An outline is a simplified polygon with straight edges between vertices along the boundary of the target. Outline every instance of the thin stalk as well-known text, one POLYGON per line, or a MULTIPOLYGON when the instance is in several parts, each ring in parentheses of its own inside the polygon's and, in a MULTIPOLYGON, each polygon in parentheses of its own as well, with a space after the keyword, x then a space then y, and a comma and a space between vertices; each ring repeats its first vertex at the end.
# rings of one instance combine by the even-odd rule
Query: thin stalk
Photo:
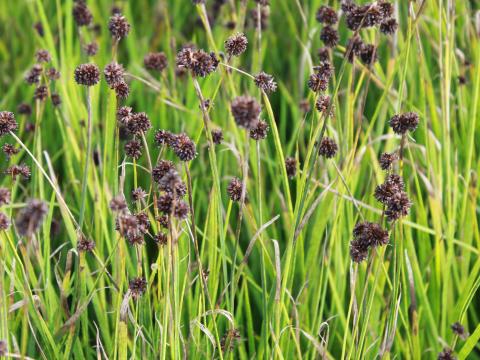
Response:
POLYGON ((85 210, 87 190, 88 172, 90 163, 92 140, 92 121, 91 98, 91 91, 89 85, 86 90, 87 110, 88 114, 87 131, 87 146, 85 163, 82 183, 81 202, 79 220, 79 227, 81 230, 83 223, 85 210))

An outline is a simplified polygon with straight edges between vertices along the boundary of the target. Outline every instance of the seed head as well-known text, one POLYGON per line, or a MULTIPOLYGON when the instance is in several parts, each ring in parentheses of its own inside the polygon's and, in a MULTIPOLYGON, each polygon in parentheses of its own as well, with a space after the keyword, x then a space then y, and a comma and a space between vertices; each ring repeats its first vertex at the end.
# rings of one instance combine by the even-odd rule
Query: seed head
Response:
POLYGON ((318 10, 316 14, 316 18, 318 22, 330 25, 337 23, 338 19, 338 17, 336 11, 332 8, 328 6, 321 6, 318 10))
POLYGON ((353 31, 357 31, 361 28, 366 28, 374 26, 379 24, 383 17, 379 9, 376 5, 367 4, 362 6, 357 6, 351 3, 343 10, 346 11, 346 23, 348 28, 353 31))
POLYGON ((90 63, 85 64, 78 65, 75 70, 74 77, 77 84, 87 86, 91 86, 95 85, 99 82, 100 78, 100 71, 97 65, 90 63))
POLYGON ((416 130, 419 122, 419 117, 417 113, 411 112, 399 114, 393 116, 390 120, 390 126, 396 134, 403 135, 408 131, 412 132, 416 130))
POLYGON ((52 93, 50 97, 52 102, 53 106, 56 107, 60 106, 62 102, 61 99, 60 95, 57 93, 52 93))
POLYGON ((388 200, 387 205, 387 209, 385 210, 385 214, 387 218, 390 222, 397 220, 401 217, 408 215, 410 208, 412 204, 406 192, 400 191, 393 194, 388 200))
POLYGON ((10 203, 11 197, 11 193, 9 189, 2 187, 0 187, 0 206, 6 205, 10 203))
POLYGON ((97 53, 99 48, 97 43, 96 42, 92 42, 85 45, 84 44, 84 48, 83 48, 86 55, 92 57, 90 56, 95 56, 97 53))
POLYGON ((16 180, 17 176, 21 176, 25 179, 29 178, 31 174, 30 169, 27 165, 23 164, 19 165, 13 165, 6 169, 5 172, 6 174, 11 176, 14 181, 16 180))
POLYGON ((107 64, 104 69, 104 73, 105 79, 110 88, 115 88, 116 84, 117 84, 124 81, 124 69, 122 65, 115 62, 110 62, 112 63, 107 64))
POLYGON ((41 37, 45 36, 44 35, 44 30, 43 26, 41 22, 36 22, 33 26, 33 27, 37 32, 37 34, 41 37))
POLYGON ((159 160, 159 161, 156 166, 152 169, 152 176, 153 180, 157 183, 159 183, 162 178, 171 170, 175 168, 173 162, 168 160, 159 160))
POLYGON ((30 237, 32 235, 39 229, 43 222, 48 210, 47 204, 41 200, 35 199, 29 200, 24 208, 20 210, 15 222, 18 233, 22 236, 30 237))
POLYGON ((232 201, 240 201, 241 199, 243 184, 239 178, 235 177, 230 181, 230 182, 227 188, 227 192, 229 196, 232 201))
POLYGON ((58 80, 60 77, 60 72, 56 69, 53 67, 52 67, 47 70, 46 69, 46 74, 49 79, 53 81, 58 80))
POLYGON ((141 113, 136 113, 132 115, 128 118, 127 124, 127 130, 133 135, 141 135, 141 133, 145 133, 147 131, 151 128, 151 124, 149 119, 146 113, 144 112, 139 112, 141 113))
POLYGON ((156 53, 151 53, 147 54, 144 58, 144 65, 146 69, 154 71, 158 71, 160 72, 166 68, 168 64, 167 56, 162 52, 154 52, 156 53))
POLYGON ((321 47, 323 48, 319 48, 317 53, 318 55, 318 57, 321 62, 329 62, 330 58, 330 52, 328 47, 321 47))
POLYGON ((168 215, 164 215, 166 214, 156 217, 158 218, 156 219, 162 228, 168 229, 169 225, 169 219, 168 215))
POLYGON ((257 141, 265 139, 269 130, 269 126, 268 125, 265 121, 261 120, 259 120, 257 124, 254 128, 250 129, 250 138, 257 141))
POLYGON ((227 55, 232 56, 238 56, 245 52, 247 48, 248 41, 246 37, 243 33, 238 33, 228 38, 225 42, 225 48, 227 55))
POLYGON ((80 234, 79 237, 77 244, 77 250, 80 252, 92 252, 95 247, 95 243, 93 240, 89 239, 82 234, 80 234))
POLYGON ((117 111, 117 119, 122 125, 126 125, 129 121, 133 114, 132 108, 127 106, 122 106, 124 107, 120 107, 117 111))
POLYGON ((379 159, 380 166, 382 170, 390 170, 393 164, 397 159, 398 158, 396 153, 382 153, 379 159))
POLYGON ((74 20, 78 27, 79 26, 86 26, 90 25, 93 19, 93 17, 85 2, 83 1, 76 1, 73 8, 73 12, 72 10, 74 20))
POLYGON ((328 87, 328 85, 329 79, 325 78, 322 74, 316 72, 310 75, 307 85, 313 92, 317 92, 326 91, 328 87))
POLYGON ((359 241, 353 240, 352 240, 350 244, 350 255, 353 262, 359 263, 365 260, 368 256, 368 248, 365 248, 359 241))
POLYGON ((255 85, 266 93, 268 93, 275 92, 277 88, 277 84, 274 80, 273 76, 266 73, 263 71, 256 75, 254 79, 255 85))
POLYGON ((136 160, 137 160, 141 157, 142 153, 142 145, 140 141, 136 140, 131 140, 125 144, 125 152, 126 156, 130 157, 136 160))
POLYGON ((350 254, 354 262, 360 262, 367 258, 369 248, 381 246, 388 244, 389 238, 388 231, 384 230, 378 223, 364 222, 357 223, 353 230, 353 239, 351 243, 350 250, 350 254))
POLYGON ((157 130, 155 134, 154 140, 157 145, 161 146, 165 145, 170 146, 173 142, 175 138, 175 135, 169 131, 165 130, 157 130))
POLYGON ((386 179, 384 183, 376 187, 374 195, 377 201, 381 202, 382 204, 387 205, 393 195, 404 190, 404 184, 402 179, 399 175, 395 174, 390 174, 386 179))
POLYGON ((285 164, 287 175, 290 179, 294 178, 296 176, 297 168, 297 162, 295 158, 291 157, 287 157, 285 160, 285 164))
POLYGON ((48 97, 48 89, 46 85, 40 85, 35 89, 34 94, 34 100, 43 101, 48 97))
POLYGON ((182 161, 190 161, 194 159, 197 155, 195 143, 184 133, 182 133, 175 136, 171 144, 172 149, 178 158, 182 161))
POLYGON ((157 245, 162 246, 167 245, 168 241, 168 237, 166 233, 160 232, 154 236, 154 241, 157 245))
POLYGON ((377 47, 371 44, 363 44, 360 51, 359 56, 361 61, 366 65, 370 65, 376 62, 378 58, 377 47))
POLYGON ((128 98, 130 89, 128 84, 124 81, 120 81, 122 82, 116 83, 114 88, 116 95, 118 99, 124 99, 128 98))
POLYGON ((31 115, 32 111, 32 109, 30 105, 26 103, 22 103, 18 106, 17 110, 19 114, 26 115, 31 115))
POLYGON ((175 203, 173 216, 179 220, 183 220, 186 219, 189 213, 190 209, 188 205, 185 201, 181 200, 177 200, 175 203))
POLYGON ((146 192, 140 187, 138 187, 132 191, 132 197, 134 201, 139 201, 143 199, 147 196, 146 192))
POLYGON ((109 205, 111 210, 116 212, 120 212, 126 210, 127 208, 127 206, 125 198, 122 194, 119 194, 114 197, 111 200, 109 205))
POLYGON ((452 331, 463 340, 467 340, 466 339, 469 335, 467 331, 466 333, 464 326, 459 323, 460 322, 456 322, 451 325, 451 327, 452 331))
POLYGON ((259 116, 261 112, 261 108, 260 104, 256 100, 256 99, 248 95, 242 95, 244 96, 239 96, 234 99, 231 104, 231 111, 237 125, 247 129, 251 129, 255 127, 259 120, 259 116))
POLYGON ((36 57, 37 62, 39 63, 46 62, 44 63, 50 62, 51 58, 51 56, 48 50, 42 49, 40 50, 38 50, 35 55, 36 57))
POLYGON ((325 46, 332 48, 336 46, 337 45, 339 40, 339 36, 337 30, 331 26, 329 25, 325 25, 327 26, 324 26, 320 34, 320 39, 324 42, 325 46))
POLYGON ((397 21, 393 18, 391 18, 384 20, 380 25, 380 30, 383 34, 390 35, 395 33, 398 27, 398 25, 397 21))
POLYGON ((137 277, 129 281, 129 290, 133 298, 133 299, 137 300, 139 298, 146 292, 147 286, 147 282, 145 278, 143 277, 137 277))
POLYGON ((120 14, 116 14, 111 17, 109 21, 108 28, 113 38, 117 40, 119 40, 127 36, 130 30, 130 25, 126 19, 125 17, 120 14))
POLYGON ((328 159, 329 158, 333 158, 336 154, 338 150, 338 146, 335 141, 331 138, 327 137, 323 137, 319 147, 319 154, 324 157, 328 159))
POLYGON ((354 35, 353 37, 349 39, 346 49, 346 51, 345 55, 350 63, 353 63, 355 56, 360 56, 360 55, 364 44, 359 35, 354 35))
POLYGON ((221 143, 223 140, 224 139, 223 132, 221 129, 213 129, 211 132, 213 143, 217 145, 221 144, 221 143))
POLYGON ((229 329, 222 337, 220 341, 221 348, 222 352, 232 351, 235 347, 235 346, 240 340, 240 331, 237 329, 229 329))
POLYGON ((193 76, 201 77, 205 77, 216 70, 219 62, 214 53, 209 54, 202 50, 196 50, 190 47, 183 48, 177 55, 176 62, 178 67, 187 69, 191 71, 193 76))
POLYGON ((9 132, 13 132, 17 130, 18 126, 13 113, 8 111, 1 111, 0 114, 0 137, 5 135, 9 133, 9 132))
POLYGON ((442 352, 439 353, 437 359, 440 360, 455 360, 456 358, 453 353, 453 351, 449 348, 444 348, 442 352))
POLYGON ((317 99, 315 106, 317 110, 325 115, 326 115, 329 109, 330 109, 330 116, 333 114, 333 106, 331 110, 330 107, 331 105, 331 99, 329 95, 319 95, 317 99))
POLYGON ((42 66, 39 64, 35 64, 26 74, 24 78, 27 83, 31 85, 31 84, 35 84, 39 83, 43 70, 42 66))
POLYGON ((382 17, 387 18, 388 18, 392 17, 394 10, 393 4, 390 3, 386 1, 381 1, 377 3, 377 5, 378 9, 382 17))
POLYGON ((6 230, 10 227, 11 223, 10 219, 7 215, 2 212, 0 212, 0 230, 6 230))
POLYGON ((173 201, 173 197, 170 193, 165 193, 158 197, 157 202, 157 204, 158 210, 165 214, 170 214, 172 209, 173 201))
POLYGON ((160 180, 158 183, 159 185, 159 189, 168 193, 172 194, 175 198, 179 198, 183 197, 186 193, 186 186, 175 169, 170 169, 160 180))

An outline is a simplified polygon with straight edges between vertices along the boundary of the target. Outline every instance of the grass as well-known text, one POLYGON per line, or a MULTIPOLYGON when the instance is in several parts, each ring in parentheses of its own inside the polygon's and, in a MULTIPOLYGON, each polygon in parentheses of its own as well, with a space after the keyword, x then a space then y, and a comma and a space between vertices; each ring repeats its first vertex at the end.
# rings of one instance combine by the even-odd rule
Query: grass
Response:
MULTIPOLYGON (((373 27, 359 32, 365 42, 378 44, 378 62, 371 65, 343 60, 349 32, 341 15, 339 24, 340 42, 331 54, 335 70, 327 92, 333 98, 333 117, 325 117, 314 109, 315 94, 306 87, 313 66, 318 64, 321 25, 315 19, 316 10, 328 1, 271 0, 269 26, 260 31, 249 19, 257 5, 254 1, 227 1, 215 22, 208 20, 204 7, 188 1, 123 1, 118 3, 132 27, 129 35, 114 46, 107 28, 112 2, 86 1, 101 32, 77 27, 72 16, 73 0, 0 1, 0 109, 16 113, 19 131, 1 138, 21 150, 9 160, 3 158, 2 171, 13 164, 29 164, 32 174, 28 181, 1 176, 1 187, 11 190, 11 202, 0 209, 12 219, 12 227, 0 233, 0 340, 5 340, 7 357, 55 359, 197 358, 354 359, 392 358, 435 359, 444 348, 450 348, 459 359, 480 359, 480 297, 480 247, 478 182, 480 121, 480 57, 479 8, 476 1, 394 1, 399 28, 393 36, 385 36, 373 27), (154 201, 159 194, 149 175, 159 158, 173 160, 189 191, 186 199, 194 210, 186 220, 171 222, 166 246, 157 246, 147 234, 144 246, 131 246, 115 229, 115 213, 108 207, 113 196, 124 193, 131 211, 144 210, 149 215, 151 236, 163 230, 155 219, 159 212, 154 201), (381 222, 384 209, 374 198, 374 189, 386 177, 379 164, 380 153, 398 151, 403 142, 403 159, 396 165, 413 205, 408 215, 395 223, 382 222, 389 231, 389 245, 372 250, 365 262, 352 262, 349 253, 352 230, 358 221, 381 222), (115 114, 121 104, 147 113, 154 128, 186 133, 196 142, 198 155, 192 162, 181 163, 169 149, 154 144, 154 129, 144 133, 144 153, 137 162, 125 156, 115 114), (217 70, 206 78, 177 77, 174 64, 180 46, 191 41, 207 51, 223 51, 223 42, 236 31, 243 31, 249 40, 247 51, 238 58, 223 59, 217 70), (87 92, 72 79, 75 68, 81 63, 94 62, 102 69, 115 58, 125 66, 131 93, 127 100, 118 100, 103 80, 87 92), (60 94, 62 106, 54 108, 50 100, 33 102, 34 87, 22 81, 40 49, 48 49, 61 76, 49 89, 60 94), (257 99, 270 129, 266 140, 255 142, 234 122, 229 105, 236 96, 248 93, 257 99), (43 199, 49 210, 39 230, 30 237, 19 236, 14 220, 30 198, 43 199), (403 140, 390 129, 387 121, 395 114, 410 111, 420 114, 420 126, 403 140), (150 51, 164 51, 170 64, 161 74, 145 70, 142 57, 150 51), (274 76, 279 88, 272 95, 260 92, 251 77, 262 70, 274 76), (226 189, 233 176, 246 180, 245 204, 229 200, 226 189), (340 149, 335 157, 327 160, 317 155, 317 142, 326 135, 336 140, 340 149), (136 300, 130 297, 129 282, 140 275, 147 280, 147 292, 136 300), (89 60, 82 51, 79 34, 84 42, 98 41, 100 51, 89 60), (97 244, 93 252, 77 252, 77 243, 82 233, 97 244), (298 159, 297 177, 289 178, 283 163, 288 156, 298 159), (140 185, 148 193, 144 203, 132 202, 130 192, 140 185), (459 321, 470 334, 464 340, 453 333, 450 325, 459 321), (225 139, 221 145, 214 145, 210 130, 222 128, 225 139), (28 102, 34 110, 30 117, 16 112, 19 103, 28 102), (305 113, 299 103, 306 98, 313 109, 305 113), (41 22, 45 35, 39 36, 32 24, 41 22), (229 20, 237 21, 235 31, 223 26, 229 20), (214 105, 207 109, 199 105, 206 98, 214 105), (30 123, 35 124, 35 132, 27 131, 30 123)), ((339 10, 340 1, 327 2, 339 10)), ((208 13, 214 1, 207 1, 208 13)))

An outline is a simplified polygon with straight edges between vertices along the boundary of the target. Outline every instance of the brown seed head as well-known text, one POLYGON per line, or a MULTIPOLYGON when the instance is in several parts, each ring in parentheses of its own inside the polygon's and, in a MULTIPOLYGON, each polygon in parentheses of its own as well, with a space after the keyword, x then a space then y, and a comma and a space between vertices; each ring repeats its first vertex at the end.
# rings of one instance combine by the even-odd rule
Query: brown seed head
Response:
POLYGON ((412 132, 416 130, 419 122, 419 117, 417 113, 411 112, 404 113, 395 115, 391 118, 389 123, 391 127, 396 134, 403 135, 408 131, 412 132))
POLYGON ((146 291, 148 285, 146 279, 143 277, 137 277, 129 281, 129 290, 134 300, 136 300, 142 296, 146 291))
POLYGON ((259 116, 261 112, 261 107, 255 98, 248 95, 242 95, 244 96, 239 96, 234 99, 231 104, 231 111, 237 125, 244 128, 249 129, 254 128, 257 124, 259 120, 259 116))
POLYGON ((250 138, 257 141, 265 139, 269 130, 269 126, 268 125, 265 121, 261 120, 259 120, 257 124, 254 128, 250 129, 250 138))
POLYGON ((285 164, 287 175, 290 179, 294 178, 296 176, 297 168, 297 162, 295 158, 293 157, 287 157, 285 160, 285 164))
POLYGON ((171 144, 171 146, 174 152, 181 161, 190 161, 194 159, 197 155, 195 143, 184 133, 182 133, 175 136, 171 144))
POLYGON ((83 1, 76 1, 74 5, 72 13, 73 15, 74 20, 78 27, 79 26, 86 26, 90 25, 93 19, 93 17, 85 2, 83 1))
POLYGON ((247 48, 248 41, 246 37, 243 33, 238 33, 228 38, 225 42, 225 47, 226 53, 230 56, 238 56, 245 52, 247 48))
POLYGON ((239 178, 235 177, 230 181, 230 182, 227 188, 227 192, 229 196, 232 201, 240 201, 241 199, 243 184, 239 178))
POLYGON ((46 62, 44 63, 50 62, 51 58, 51 54, 47 51, 49 50, 41 49, 37 51, 35 55, 36 57, 37 62, 39 63, 46 62))
POLYGON ((277 88, 277 84, 274 80, 273 76, 266 73, 263 71, 256 75, 254 79, 255 85, 266 93, 268 93, 275 92, 277 88))
POLYGON ((117 40, 119 40, 127 36, 130 30, 130 25, 126 19, 125 17, 120 14, 116 14, 111 17, 109 21, 108 28, 113 38, 117 40))
POLYGON ((324 42, 325 46, 332 48, 336 46, 337 45, 339 40, 339 36, 337 30, 331 26, 329 25, 325 25, 321 31, 320 35, 320 39, 324 42))
POLYGON ((18 126, 13 113, 8 111, 1 111, 0 114, 0 137, 5 135, 9 133, 9 132, 13 132, 17 130, 18 126))
POLYGON ((119 83, 124 81, 124 69, 122 65, 115 62, 110 62, 112 63, 107 64, 104 69, 104 73, 105 79, 110 88, 115 88, 115 85, 119 83))
POLYGON ((136 140, 131 140, 125 144, 125 152, 126 156, 130 157, 136 160, 137 160, 141 157, 142 153, 142 145, 140 141, 136 140))
POLYGON ((331 138, 327 137, 323 137, 319 147, 319 154, 324 157, 328 159, 329 158, 333 158, 336 154, 338 150, 338 146, 335 141, 331 138))
POLYGON ((156 53, 151 53, 147 54, 144 58, 144 65, 146 69, 154 71, 158 71, 160 72, 166 68, 168 64, 167 56, 162 52, 154 52, 156 53))
POLYGON ((29 237, 38 231, 43 222, 48 210, 47 204, 41 200, 36 199, 32 199, 27 202, 25 207, 21 209, 17 217, 15 222, 18 233, 22 236, 29 237))
POLYGON ((85 64, 78 65, 75 70, 74 77, 77 84, 87 86, 91 86, 95 85, 99 82, 100 78, 100 71, 97 65, 90 63, 85 64))

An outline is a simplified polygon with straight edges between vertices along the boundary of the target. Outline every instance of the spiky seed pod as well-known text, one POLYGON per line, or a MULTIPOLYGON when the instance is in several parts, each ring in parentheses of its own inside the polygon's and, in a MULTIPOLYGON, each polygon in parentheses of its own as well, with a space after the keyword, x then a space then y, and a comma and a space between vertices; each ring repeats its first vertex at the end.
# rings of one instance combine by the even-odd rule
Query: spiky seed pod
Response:
POLYGON ((129 85, 124 81, 120 81, 122 82, 117 83, 114 88, 116 95, 117 98, 120 99, 124 99, 128 98, 130 90, 129 85))
POLYGON ((376 46, 372 44, 363 44, 360 51, 359 56, 361 61, 366 65, 370 65, 374 63, 378 60, 378 55, 376 46))
POLYGON ((26 115, 31 115, 32 111, 32 109, 30 105, 26 103, 22 103, 18 106, 17 110, 19 114, 26 115))
POLYGON ((398 25, 397 21, 393 18, 391 18, 384 20, 380 25, 380 30, 383 34, 390 35, 395 33, 398 27, 398 25))
POLYGON ((242 193, 243 184, 241 180, 236 177, 234 177, 230 182, 227 188, 227 192, 229 196, 232 201, 240 201, 242 193))
POLYGON ((175 136, 173 142, 172 140, 171 146, 174 152, 178 158, 182 161, 190 161, 194 159, 197 155, 195 143, 184 133, 182 133, 175 136))
POLYGON ((395 115, 391 118, 389 123, 391 127, 396 134, 403 135, 408 131, 412 132, 416 130, 419 122, 419 117, 417 113, 411 112, 404 113, 395 115))
POLYGON ((406 192, 400 191, 393 194, 388 200, 387 204, 387 209, 385 210, 385 214, 388 220, 392 222, 397 220, 401 217, 408 215, 410 208, 412 204, 406 192))
POLYGON ((137 189, 132 190, 131 196, 132 194, 132 199, 135 201, 139 201, 143 199, 147 196, 146 192, 140 187, 135 188, 137 189))
POLYGON ((396 153, 382 153, 379 159, 380 166, 382 170, 390 170, 393 164, 398 158, 396 153))
POLYGON ((153 240, 157 245, 162 246, 167 245, 168 241, 168 237, 166 233, 160 232, 155 235, 153 240))
POLYGON ((150 226, 150 223, 149 218, 146 212, 143 211, 136 214, 135 215, 137 219, 138 225, 138 229, 142 234, 146 234, 147 233, 150 226))
POLYGON ((41 49, 37 51, 35 55, 37 62, 41 63, 43 62, 47 63, 51 61, 51 54, 47 51, 49 50, 41 49))
POLYGON ((0 114, 0 137, 5 135, 9 133, 9 132, 13 132, 17 130, 18 126, 13 113, 8 111, 1 111, 0 114))
POLYGON ((352 240, 350 244, 350 248, 349 253, 350 251, 350 256, 353 262, 359 263, 365 260, 368 256, 368 248, 364 247, 362 243, 358 241, 354 240, 352 240))
POLYGON ((359 35, 354 35, 353 37, 349 39, 347 45, 346 49, 345 56, 350 63, 353 63, 355 56, 360 56, 360 55, 364 44, 359 35))
POLYGON ((27 202, 25 207, 21 209, 17 217, 15 222, 18 233, 22 236, 29 237, 39 230, 48 211, 48 207, 46 203, 41 200, 36 199, 32 199, 27 202))
POLYGON ((265 121, 261 120, 259 120, 257 124, 254 128, 250 129, 250 133, 249 134, 252 139, 257 141, 265 139, 269 130, 269 126, 268 125, 265 121))
POLYGON ((214 53, 209 54, 202 50, 196 50, 192 48, 188 47, 184 48, 177 54, 176 63, 178 67, 183 68, 190 70, 193 76, 201 77, 205 77, 211 73, 215 71, 218 66, 219 62, 214 53))
POLYGON ((234 35, 233 35, 226 40, 224 44, 227 55, 232 56, 238 56, 245 52, 247 48, 248 41, 246 37, 243 33, 238 33, 234 35))
POLYGON ((440 360, 455 360, 456 358, 454 355, 453 351, 449 348, 444 348, 442 352, 439 353, 437 359, 440 360))
POLYGON ((173 216, 179 220, 183 220, 187 218, 188 215, 190 210, 189 206, 186 202, 182 200, 179 200, 175 202, 173 216))
POLYGON ((44 30, 43 26, 41 22, 38 22, 34 23, 33 27, 36 31, 39 36, 42 37, 44 36, 44 30))
POLYGON ((156 219, 162 228, 168 229, 169 225, 169 216, 164 214, 157 217, 156 219))
POLYGON ((117 40, 119 40, 127 36, 130 30, 130 25, 126 19, 125 17, 120 14, 116 14, 111 17, 109 21, 108 28, 113 38, 117 40))
POLYGON ((124 147, 126 156, 130 157, 136 160, 137 160, 141 157, 142 153, 142 145, 140 141, 136 140, 132 140, 128 142, 127 142, 124 147))
POLYGON ((295 177, 296 176, 297 168, 297 162, 295 158, 291 157, 287 157, 285 160, 285 166, 287 174, 287 176, 291 179, 295 177))
POLYGON ((144 58, 144 65, 146 69, 154 71, 158 71, 160 72, 164 70, 168 65, 168 63, 167 56, 162 52, 155 52, 153 53, 148 53, 144 58))
POLYGON ((81 1, 77 1, 74 5, 72 13, 73 15, 74 20, 78 27, 79 26, 86 26, 90 25, 93 19, 93 15, 92 14, 88 8, 85 2, 81 1))
POLYGON ((60 77, 60 72, 56 69, 53 67, 52 67, 47 70, 46 69, 46 74, 49 79, 53 81, 58 80, 60 77))
POLYGON ((23 164, 21 165, 13 165, 8 168, 5 170, 5 174, 10 175, 14 181, 15 181, 18 176, 22 176, 25 179, 29 179, 29 178, 31 174, 30 169, 27 165, 23 164))
POLYGON ((327 79, 319 73, 317 72, 316 72, 310 75, 307 85, 313 92, 319 92, 326 91, 328 87, 328 84, 329 80, 327 79))
POLYGON ((35 89, 34 94, 34 100, 43 101, 48 97, 48 89, 46 85, 40 85, 35 89))
POLYGON ((324 157, 328 159, 329 158, 333 158, 336 154, 338 150, 338 146, 335 141, 331 138, 327 137, 323 137, 319 147, 319 154, 324 157))
POLYGON ((52 93, 50 97, 51 100, 54 107, 56 107, 60 106, 62 102, 61 99, 60 95, 57 93, 52 93))
POLYGON ((97 43, 96 42, 92 42, 85 45, 84 45, 83 49, 86 55, 89 56, 94 56, 97 54, 99 47, 97 43))
POLYGON ((240 331, 237 329, 229 329, 222 337, 220 341, 221 348, 222 352, 232 351, 235 347, 235 346, 240 340, 240 331))
POLYGON ((119 194, 117 195, 110 200, 109 206, 112 211, 119 212, 123 211, 127 209, 127 206, 125 198, 122 194, 119 194))
POLYGON ((144 242, 143 236, 144 234, 141 229, 139 223, 137 216, 126 213, 121 213, 116 220, 116 230, 119 231, 120 235, 126 239, 129 244, 134 245, 142 245, 144 242))
POLYGON ((214 144, 219 145, 223 140, 224 139, 223 132, 221 129, 213 129, 211 132, 212 139, 214 144))
POLYGON ((159 183, 162 178, 167 174, 170 170, 175 169, 173 162, 168 160, 159 160, 159 161, 156 166, 152 169, 152 176, 153 180, 157 183, 159 183))
POLYGON ((10 203, 11 197, 11 193, 9 189, 2 187, 0 187, 0 206, 6 205, 10 203))
POLYGON ((39 83, 43 70, 42 66, 39 64, 35 64, 26 74, 24 78, 27 83, 31 85, 39 83))
POLYGON ((467 340, 466 339, 469 335, 467 331, 466 333, 464 326, 460 324, 462 323, 456 322, 451 325, 451 327, 452 331, 463 340, 467 340))
POLYGON ((155 134, 154 139, 155 143, 160 146, 165 145, 170 146, 174 140, 175 136, 174 134, 169 131, 165 130, 157 130, 155 134))
POLYGON ((124 81, 124 69, 122 65, 117 63, 118 62, 112 62, 108 64, 107 64, 104 69, 104 73, 105 79, 109 87, 112 89, 119 83, 124 81))
MULTIPOLYGON (((329 95, 322 95, 318 96, 315 106, 317 110, 318 111, 324 114, 327 114, 331 104, 331 99, 329 95)), ((330 110, 333 110, 333 106, 332 109, 330 110)), ((330 114, 328 115, 331 115, 331 111, 330 114)))
POLYGON ((180 177, 177 171, 173 167, 162 177, 158 183, 159 185, 159 189, 174 196, 174 198, 179 198, 183 197, 186 193, 186 186, 180 177))
POLYGON ((364 260, 367 256, 369 248, 374 247, 383 246, 389 243, 389 238, 388 231, 384 230, 379 224, 365 221, 356 224, 353 230, 353 239, 351 243, 350 250, 350 254, 354 262, 360 262, 364 260))
POLYGON ((254 77, 254 81, 255 85, 266 93, 268 93, 275 92, 277 88, 277 84, 274 79, 273 76, 266 73, 262 71, 254 77))
POLYGON ((231 104, 231 111, 237 125, 244 128, 249 129, 254 128, 257 124, 259 120, 259 116, 261 112, 261 107, 255 98, 248 95, 242 95, 244 96, 239 96, 234 99, 231 104))
POLYGON ((324 42, 325 46, 332 48, 336 46, 337 45, 339 40, 339 36, 337 30, 331 26, 327 25, 322 28, 320 35, 320 39, 324 42))
POLYGON ((80 252, 92 252, 95 247, 95 243, 93 240, 89 239, 82 234, 80 234, 77 243, 77 250, 80 252))
POLYGON ((144 133, 150 129, 151 128, 151 124, 147 114, 144 112, 139 112, 141 113, 136 113, 131 115, 128 119, 126 126, 127 126, 127 130, 133 135, 141 135, 142 131, 144 133))
POLYGON ((6 230, 10 227, 11 223, 10 219, 7 215, 2 212, 0 212, 0 230, 6 230))
POLYGON ((133 299, 137 300, 139 298, 146 292, 147 286, 147 282, 145 278, 143 277, 137 277, 129 281, 129 290, 133 298, 133 299))
POLYGON ((165 193, 158 197, 157 202, 157 204, 158 210, 165 214, 170 214, 172 209, 173 202, 174 200, 172 195, 168 193, 165 193))
POLYGON ((330 60, 330 52, 328 47, 321 47, 323 48, 319 48, 317 52, 319 60, 322 62, 329 62, 330 60))
POLYGON ((87 86, 94 86, 99 82, 100 78, 100 71, 97 65, 90 63, 85 64, 78 65, 75 70, 74 77, 77 84, 87 86))
POLYGON ((384 183, 376 187, 374 195, 377 201, 381 202, 382 204, 387 205, 394 194, 404 191, 404 185, 403 181, 399 175, 395 174, 390 174, 386 179, 384 183))
POLYGON ((337 23, 338 19, 338 17, 336 11, 332 8, 328 6, 322 6, 317 10, 316 17, 316 18, 318 22, 330 25, 337 23))
POLYGON ((122 106, 124 107, 120 107, 117 111, 117 119, 122 125, 126 125, 129 121, 133 114, 132 108, 127 106, 122 106))
POLYGON ((386 1, 379 1, 377 4, 378 9, 380 13, 383 18, 388 18, 392 17, 394 10, 394 5, 386 1))
POLYGON ((352 3, 349 7, 346 12, 346 23, 348 28, 353 31, 357 31, 361 28, 366 28, 374 26, 379 24, 383 17, 378 7, 375 5, 368 4, 363 6, 357 6, 352 3))

